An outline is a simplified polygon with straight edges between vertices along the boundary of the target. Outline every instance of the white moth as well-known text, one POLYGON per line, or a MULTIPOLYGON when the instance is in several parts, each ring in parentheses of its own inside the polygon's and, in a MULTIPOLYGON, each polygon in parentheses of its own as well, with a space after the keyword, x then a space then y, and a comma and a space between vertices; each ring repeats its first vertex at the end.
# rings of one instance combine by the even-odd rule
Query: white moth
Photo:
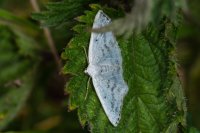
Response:
MULTIPOLYGON (((113 125, 117 126, 121 117, 121 111, 123 103, 123 100, 128 91, 128 87, 123 78, 122 61, 121 53, 117 42, 115 37, 112 32, 106 32, 102 33, 92 33, 91 36, 90 40, 88 57, 89 61, 89 65, 85 71, 85 73, 89 74, 92 78, 93 84, 98 97, 108 118, 113 125)), ((99 10, 95 17, 94 23, 93 24, 93 28, 99 28, 108 24, 111 23, 111 20, 103 11, 99 10)))

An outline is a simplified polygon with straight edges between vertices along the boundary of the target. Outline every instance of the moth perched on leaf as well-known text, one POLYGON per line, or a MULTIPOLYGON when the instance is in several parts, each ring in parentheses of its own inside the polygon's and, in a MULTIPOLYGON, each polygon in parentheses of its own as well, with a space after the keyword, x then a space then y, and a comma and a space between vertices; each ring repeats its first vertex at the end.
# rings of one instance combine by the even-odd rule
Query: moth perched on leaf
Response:
MULTIPOLYGON (((110 121, 114 126, 117 126, 121 117, 121 111, 123 103, 123 100, 128 91, 128 87, 123 78, 122 61, 121 52, 115 37, 112 32, 106 32, 102 33, 92 33, 91 35, 88 54, 89 64, 85 72, 91 76, 95 90, 99 98, 104 110, 110 121)), ((102 27, 111 23, 111 20, 103 11, 99 10, 95 17, 94 23, 93 24, 93 28, 98 28, 102 27)))

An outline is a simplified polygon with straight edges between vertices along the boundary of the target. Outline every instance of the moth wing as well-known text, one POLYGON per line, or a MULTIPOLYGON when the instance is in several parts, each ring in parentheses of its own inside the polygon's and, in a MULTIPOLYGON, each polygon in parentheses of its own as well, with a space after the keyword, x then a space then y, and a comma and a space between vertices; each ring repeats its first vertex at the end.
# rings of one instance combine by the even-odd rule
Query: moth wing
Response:
MULTIPOLYGON (((123 100, 125 96, 128 91, 128 87, 124 80, 123 81, 122 68, 122 59, 120 50, 117 42, 115 37, 112 32, 106 32, 104 33, 92 33, 91 35, 89 47, 89 63, 96 67, 95 71, 96 69, 97 71, 99 67, 106 66, 112 67, 109 69, 106 67, 106 70, 110 70, 111 71, 104 71, 105 73, 97 75, 92 77, 93 84, 98 97, 99 98, 105 112, 111 122, 114 126, 117 126, 121 117, 121 109, 123 104, 123 100), (118 66, 120 70, 116 69, 111 69, 116 66, 118 66)), ((111 19, 105 14, 100 10, 95 17, 93 28, 99 28, 111 23, 111 19)))
POLYGON ((107 78, 103 76, 97 76, 92 79, 95 90, 99 98, 104 110, 110 121, 114 126, 117 126, 121 117, 121 109, 123 104, 123 100, 128 90, 128 87, 120 74, 114 74, 116 75, 110 78, 107 78))
MULTIPOLYGON (((97 64, 103 61, 104 59, 109 58, 118 58, 118 62, 121 64, 122 61, 119 47, 115 37, 112 32, 105 32, 103 33, 92 33, 91 35, 89 47, 89 63, 96 64, 97 64)), ((110 23, 111 23, 111 19, 104 13, 100 10, 97 14, 94 21, 93 28, 99 28, 105 26, 110 23)))

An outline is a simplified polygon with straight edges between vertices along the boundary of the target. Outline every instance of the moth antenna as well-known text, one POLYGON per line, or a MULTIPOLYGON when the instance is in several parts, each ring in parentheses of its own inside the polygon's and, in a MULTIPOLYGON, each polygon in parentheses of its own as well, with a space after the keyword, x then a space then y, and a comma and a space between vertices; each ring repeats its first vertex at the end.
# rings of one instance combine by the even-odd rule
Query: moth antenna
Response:
POLYGON ((90 79, 90 76, 87 82, 86 94, 84 99, 86 100, 88 95, 89 85, 91 77, 90 79))
POLYGON ((85 55, 87 59, 87 63, 89 63, 88 54, 87 56, 86 48, 82 46, 84 50, 85 55))

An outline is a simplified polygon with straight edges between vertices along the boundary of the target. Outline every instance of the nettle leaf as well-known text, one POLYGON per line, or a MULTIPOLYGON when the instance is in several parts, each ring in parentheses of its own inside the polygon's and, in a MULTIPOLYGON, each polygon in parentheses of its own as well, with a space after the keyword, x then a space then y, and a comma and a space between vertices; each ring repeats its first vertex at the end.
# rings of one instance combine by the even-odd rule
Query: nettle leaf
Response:
POLYGON ((32 53, 36 51, 36 48, 33 47, 33 45, 32 41, 29 41, 21 36, 18 35, 13 32, 9 27, 0 25, 0 39, 1 37, 0 44, 0 71, 1 69, 0 76, 0 131, 1 131, 6 128, 6 127, 15 117, 23 106, 27 98, 28 97, 33 86, 34 79, 34 75, 35 68, 37 64, 35 61, 36 57, 33 57, 33 55, 37 55, 32 53))
POLYGON ((99 9, 103 10, 107 14, 112 17, 112 14, 121 14, 121 12, 107 8, 103 8, 98 5, 91 5, 93 11, 87 11, 85 15, 78 17, 77 20, 81 23, 73 28, 77 33, 70 41, 62 55, 63 59, 67 60, 64 69, 63 68, 64 73, 71 73, 73 78, 67 83, 66 91, 70 94, 69 103, 69 110, 78 109, 78 113, 79 119, 82 125, 89 125, 91 132, 117 132, 122 133, 127 132, 136 133, 140 132, 144 133, 171 132, 176 132, 178 129, 178 125, 185 126, 185 114, 186 110, 182 87, 176 73, 176 64, 173 58, 172 52, 174 49, 175 42, 173 41, 176 37, 177 27, 166 18, 163 18, 157 26, 149 25, 148 27, 143 33, 131 36, 130 39, 118 38, 119 44, 123 58, 123 65, 124 77, 129 87, 129 92, 125 98, 122 110, 122 117, 118 126, 114 127, 109 121, 102 107, 91 82, 90 83, 87 97, 86 98, 88 77, 84 72, 88 64, 84 49, 88 50, 89 41, 91 33, 87 32, 87 29, 92 26, 93 21, 96 14, 99 9))
POLYGON ((180 9, 185 11, 186 13, 187 11, 187 5, 185 0, 175 0, 177 1, 171 0, 134 0, 132 8, 130 12, 125 14, 125 16, 115 20, 110 24, 104 27, 98 29, 94 29, 94 31, 100 32, 104 31, 112 31, 116 34, 118 35, 122 35, 122 34, 128 37, 129 36, 134 32, 139 33, 144 30, 149 23, 157 25, 162 18, 163 16, 167 16, 169 19, 175 23, 178 23, 176 18, 176 14, 180 9))
POLYGON ((47 10, 40 13, 33 13, 32 16, 34 19, 42 21, 42 25, 45 26, 56 26, 65 24, 70 23, 69 21, 69 19, 72 23, 74 21, 71 21, 75 16, 79 15, 84 8, 84 6, 86 6, 93 0, 64 0, 61 2, 50 2, 45 6, 47 10))

